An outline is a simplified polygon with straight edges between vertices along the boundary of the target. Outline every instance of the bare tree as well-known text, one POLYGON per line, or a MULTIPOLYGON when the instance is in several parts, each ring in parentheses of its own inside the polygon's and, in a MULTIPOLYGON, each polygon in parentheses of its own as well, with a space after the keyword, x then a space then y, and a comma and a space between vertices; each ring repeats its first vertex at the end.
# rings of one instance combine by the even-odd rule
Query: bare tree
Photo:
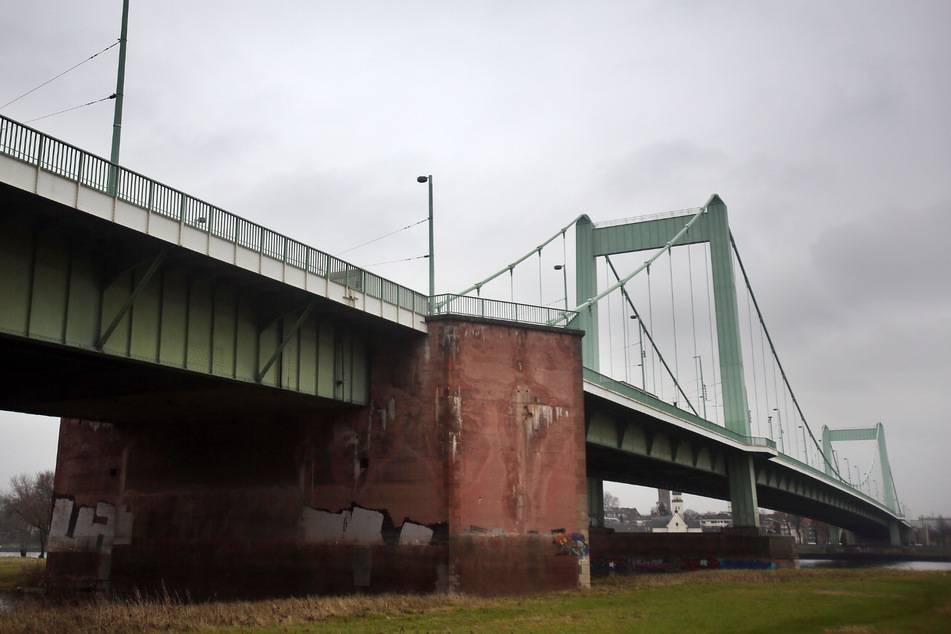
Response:
POLYGON ((41 558, 45 556, 51 521, 53 497, 54 471, 42 471, 32 475, 24 473, 10 478, 10 490, 0 493, 0 508, 6 514, 16 518, 27 539, 34 537, 39 541, 41 558))
POLYGON ((603 505, 605 509, 616 509, 619 505, 619 501, 618 497, 606 491, 603 495, 603 505))

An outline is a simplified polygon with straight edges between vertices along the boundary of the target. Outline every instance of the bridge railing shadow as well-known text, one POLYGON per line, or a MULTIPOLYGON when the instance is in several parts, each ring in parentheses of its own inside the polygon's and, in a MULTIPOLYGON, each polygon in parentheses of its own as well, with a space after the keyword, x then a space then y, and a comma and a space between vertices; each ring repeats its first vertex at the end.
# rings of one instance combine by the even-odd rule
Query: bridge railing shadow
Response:
POLYGON ((273 231, 178 190, 0 115, 0 153, 148 211, 175 220, 196 229, 325 278, 385 302, 419 314, 427 314, 429 307, 427 296, 400 285, 273 231))

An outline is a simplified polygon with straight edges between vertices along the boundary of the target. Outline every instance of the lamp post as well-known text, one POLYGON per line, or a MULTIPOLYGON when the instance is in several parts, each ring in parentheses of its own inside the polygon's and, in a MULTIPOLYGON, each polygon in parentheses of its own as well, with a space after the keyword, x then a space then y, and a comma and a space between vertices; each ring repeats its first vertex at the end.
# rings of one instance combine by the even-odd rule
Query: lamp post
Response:
POLYGON ((563 272, 563 285, 564 291, 565 311, 567 312, 568 308, 567 285, 567 269, 566 264, 559 264, 554 266, 554 270, 558 271, 559 270, 563 272))
POLYGON ((640 365, 642 377, 642 390, 646 392, 646 372, 645 363, 646 353, 643 344, 643 338, 642 323, 637 314, 629 316, 630 318, 636 320, 638 325, 640 365))
POLYGON ((428 218, 429 226, 429 252, 428 256, 429 262, 429 286, 430 312, 432 309, 432 299, 435 294, 434 269, 434 239, 433 216, 433 178, 431 174, 427 176, 419 176, 416 180, 420 183, 428 183, 429 197, 429 214, 428 218))
POLYGON ((121 22, 119 56, 117 79, 117 86, 115 96, 115 105, 109 176, 107 192, 110 196, 115 196, 117 192, 118 168, 122 115, 126 53, 128 22, 129 0, 124 0, 121 22))
POLYGON ((808 453, 808 446, 806 438, 806 431, 804 425, 800 425, 799 427, 802 431, 803 439, 803 444, 804 458, 807 465, 809 464, 808 453))
POLYGON ((784 445, 784 434, 782 425, 781 414, 778 408, 773 408, 773 411, 776 412, 778 421, 779 429, 780 452, 785 454, 784 445))
POLYGON ((845 461, 846 467, 846 476, 849 483, 851 486, 851 472, 849 462, 847 456, 842 459, 845 461))
POLYGON ((706 394, 705 387, 703 379, 702 364, 702 358, 700 355, 696 355, 694 358, 698 360, 699 370, 699 381, 700 383, 699 396, 702 400, 703 405, 704 417, 705 421, 707 419, 706 398, 706 394))

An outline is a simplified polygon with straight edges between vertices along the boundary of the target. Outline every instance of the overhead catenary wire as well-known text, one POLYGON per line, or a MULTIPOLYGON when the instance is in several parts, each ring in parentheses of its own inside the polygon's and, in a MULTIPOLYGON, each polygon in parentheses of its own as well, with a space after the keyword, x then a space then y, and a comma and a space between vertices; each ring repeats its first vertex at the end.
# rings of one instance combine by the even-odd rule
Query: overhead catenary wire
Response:
MULTIPOLYGON (((12 100, 0 106, 0 110, 1 110, 38 90, 43 87, 91 60, 103 53, 118 45, 121 42, 117 41, 86 59, 63 72, 44 82, 32 89, 24 93, 12 100)), ((39 119, 33 119, 34 121, 39 119)), ((46 115, 50 116, 54 115, 46 115)))
POLYGON ((29 124, 30 123, 75 110, 108 100, 115 99, 117 95, 113 94, 109 96, 88 102, 84 104, 65 109, 39 117, 23 122, 29 124))
POLYGON ((391 232, 368 241, 335 254, 335 258, 344 254, 355 250, 401 232, 428 221, 428 217, 421 220, 391 232))
POLYGON ((424 255, 394 260, 392 260, 366 265, 368 267, 375 266, 379 266, 396 263, 419 260, 420 259, 429 259, 429 254, 424 254, 424 255))

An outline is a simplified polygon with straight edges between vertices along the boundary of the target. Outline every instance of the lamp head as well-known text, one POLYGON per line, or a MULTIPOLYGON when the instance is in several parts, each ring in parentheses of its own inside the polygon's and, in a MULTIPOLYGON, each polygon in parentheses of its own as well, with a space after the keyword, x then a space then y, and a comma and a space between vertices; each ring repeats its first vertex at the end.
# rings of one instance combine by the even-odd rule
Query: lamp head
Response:
POLYGON ((419 176, 416 180, 420 183, 426 183, 429 179, 429 177, 427 176, 419 176))

